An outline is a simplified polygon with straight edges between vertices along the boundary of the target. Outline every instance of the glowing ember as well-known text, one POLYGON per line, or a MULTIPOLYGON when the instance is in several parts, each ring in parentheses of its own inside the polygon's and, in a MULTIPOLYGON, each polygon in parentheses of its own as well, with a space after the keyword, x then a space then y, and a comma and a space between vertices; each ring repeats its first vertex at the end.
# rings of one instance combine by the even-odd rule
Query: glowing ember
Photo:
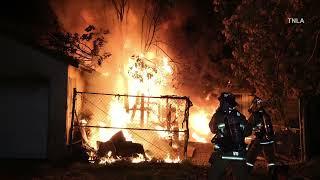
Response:
POLYGON ((180 163, 181 161, 179 155, 176 159, 172 159, 168 153, 167 156, 164 160, 164 162, 169 163, 180 163))
POLYGON ((138 157, 134 158, 132 158, 131 162, 134 163, 138 163, 152 160, 148 158, 150 157, 145 158, 142 154, 138 154, 138 157))
MULTIPOLYGON (((122 159, 121 157, 113 158, 112 153, 113 152, 109 151, 106 156, 100 159, 99 164, 103 164, 101 165, 107 164, 111 164, 122 159)), ((151 157, 146 154, 146 156, 142 155, 143 154, 138 154, 138 157, 131 158, 131 162, 134 163, 148 162, 152 160, 152 157, 151 157)), ((165 163, 181 163, 181 162, 179 155, 177 158, 173 159, 171 158, 169 154, 167 154, 167 156, 164 160, 165 163)))
POLYGON ((110 150, 107 155, 107 156, 101 158, 99 164, 108 164, 106 163, 110 164, 115 162, 117 160, 112 157, 112 153, 110 150))

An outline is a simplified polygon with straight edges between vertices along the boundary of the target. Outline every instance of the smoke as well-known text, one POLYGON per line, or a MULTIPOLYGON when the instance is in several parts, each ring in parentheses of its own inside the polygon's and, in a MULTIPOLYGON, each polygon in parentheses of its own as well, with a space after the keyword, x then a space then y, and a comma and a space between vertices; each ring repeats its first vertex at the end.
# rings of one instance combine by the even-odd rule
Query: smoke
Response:
POLYGON ((222 48, 223 50, 223 40, 219 26, 219 25, 211 7, 211 1, 194 1, 176 1, 175 7, 170 10, 168 20, 163 25, 161 34, 165 34, 162 39, 169 45, 168 52, 175 60, 181 64, 178 78, 179 80, 180 93, 189 95, 194 103, 200 106, 214 107, 218 103, 216 100, 216 95, 219 94, 219 89, 224 88, 229 80, 228 74, 228 69, 221 59, 223 59, 222 48))
MULTIPOLYGON (((161 15, 161 19, 156 30, 155 41, 151 48, 156 52, 161 53, 165 52, 171 59, 174 64, 176 72, 174 86, 179 88, 175 93, 179 95, 186 95, 190 96, 193 102, 200 105, 212 106, 215 102, 215 89, 225 85, 229 78, 224 75, 226 69, 221 62, 212 62, 215 60, 219 61, 223 44, 220 37, 220 32, 217 24, 214 24, 215 17, 212 13, 211 5, 211 1, 207 0, 201 1, 192 0, 190 1, 172 1, 170 7, 162 9, 161 15)), ((112 54, 111 58, 106 61, 98 71, 104 73, 115 75, 106 77, 99 80, 90 80, 89 84, 93 84, 101 86, 98 91, 105 91, 110 88, 116 91, 111 84, 117 84, 123 75, 119 72, 123 65, 132 54, 143 51, 143 41, 146 41, 146 33, 141 33, 147 30, 147 26, 142 26, 142 20, 144 16, 146 7, 152 1, 144 0, 129 0, 125 10, 125 14, 121 23, 119 20, 111 0, 51 0, 50 4, 55 13, 62 28, 69 32, 76 32, 81 33, 87 26, 92 24, 98 28, 107 29, 111 32, 106 38, 108 42, 106 47, 112 54)), ((151 23, 146 19, 144 23, 151 23)))

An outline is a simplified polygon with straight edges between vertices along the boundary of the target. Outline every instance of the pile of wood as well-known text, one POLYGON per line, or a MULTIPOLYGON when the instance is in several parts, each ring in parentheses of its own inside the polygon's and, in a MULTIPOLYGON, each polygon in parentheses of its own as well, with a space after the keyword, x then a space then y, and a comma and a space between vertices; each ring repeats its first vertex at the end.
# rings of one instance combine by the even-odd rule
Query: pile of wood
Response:
POLYGON ((98 141, 97 143, 98 147, 97 156, 98 158, 105 157, 108 153, 110 151, 112 152, 112 156, 115 157, 119 156, 120 157, 126 158, 127 157, 133 157, 138 155, 136 154, 141 154, 144 156, 145 156, 145 152, 143 147, 142 145, 138 143, 134 143, 131 141, 126 141, 126 139, 122 131, 120 131, 114 135, 110 140, 106 142, 102 142, 98 141))

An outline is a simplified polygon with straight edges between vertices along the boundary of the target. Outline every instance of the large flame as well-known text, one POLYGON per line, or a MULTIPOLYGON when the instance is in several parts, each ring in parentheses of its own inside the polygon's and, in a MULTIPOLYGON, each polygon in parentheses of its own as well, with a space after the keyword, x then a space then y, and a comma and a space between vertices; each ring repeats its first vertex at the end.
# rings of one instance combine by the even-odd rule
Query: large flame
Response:
MULTIPOLYGON (((99 122, 98 121, 99 126, 104 127, 109 127, 124 128, 129 126, 130 121, 130 117, 129 113, 126 112, 124 107, 119 101, 115 100, 114 100, 110 102, 110 106, 108 112, 109 116, 105 122, 103 119, 99 122), (105 123, 106 121, 111 123, 109 124, 105 123)), ((93 148, 98 149, 96 141, 104 142, 108 141, 115 134, 120 131, 119 129, 107 128, 99 128, 97 132, 92 135, 89 141, 89 143, 93 148)), ((127 141, 133 141, 133 139, 131 135, 128 131, 124 129, 122 131, 127 141)))
MULTIPOLYGON (((127 65, 123 67, 122 73, 126 75, 122 81, 116 83, 118 89, 126 89, 128 95, 147 96, 160 96, 164 94, 171 94, 169 86, 173 75, 173 69, 167 57, 159 58, 153 52, 147 52, 149 53, 136 55, 129 58, 127 65), (127 85, 122 83, 127 81, 127 85)), ((106 111, 109 116, 98 121, 99 126, 115 127, 118 129, 112 128, 100 128, 89 138, 90 144, 96 149, 96 141, 106 142, 114 135, 121 130, 123 133, 127 141, 131 141, 135 142, 134 136, 127 130, 123 128, 137 127, 137 123, 143 123, 141 117, 146 116, 145 112, 140 110, 133 112, 127 109, 142 108, 143 97, 127 97, 129 107, 125 107, 125 104, 116 97, 110 101, 106 111)), ((210 118, 210 113, 202 110, 190 114, 190 118, 191 140, 204 143, 209 141, 210 130, 208 126, 210 118)), ((154 128, 162 131, 156 131, 160 139, 169 140, 175 138, 179 140, 183 140, 182 133, 174 133, 169 131, 174 130, 181 130, 178 125, 166 126, 168 125, 160 123, 159 117, 155 114, 149 112, 148 117, 148 121, 151 121, 157 124, 154 128)), ((122 159, 119 157, 114 158, 110 150, 106 156, 100 159, 100 164, 112 163, 122 159)), ((132 163, 137 163, 151 160, 153 158, 148 155, 137 154, 138 156, 130 159, 132 163)), ((166 155, 168 156, 162 160, 167 163, 177 163, 181 162, 180 157, 173 158, 170 153, 166 155)), ((176 144, 172 142, 172 148, 176 149, 180 147, 176 144)), ((160 103, 158 102, 152 102, 154 99, 148 99, 148 103, 160 103)), ((156 111, 159 109, 151 109, 154 107, 147 107, 152 111, 156 111)), ((108 77, 110 73, 105 73, 104 76, 108 77)), ((176 104, 171 104, 170 108, 174 106, 176 104)))
MULTIPOLYGON (((144 55, 133 56, 128 59, 128 63, 123 69, 126 79, 116 83, 118 89, 126 89, 129 95, 148 96, 160 96, 164 94, 170 94, 170 89, 168 86, 173 75, 173 69, 167 57, 157 58, 155 54, 151 52, 149 52, 144 55), (127 81, 127 85, 122 83, 127 81)), ((128 109, 141 108, 143 101, 147 101, 142 97, 127 97, 129 107, 125 107, 125 104, 116 97, 110 101, 107 110, 108 116, 98 122, 99 126, 107 126, 104 128, 100 128, 93 133, 89 139, 90 145, 96 149, 97 149, 97 141, 105 142, 121 130, 123 133, 127 141, 131 141, 135 142, 135 140, 128 130, 120 128, 124 128, 137 127, 137 123, 146 123, 141 121, 145 118, 140 117, 147 115, 142 113, 142 111, 136 111, 134 115, 132 111, 128 111, 128 109), (108 127, 117 127, 115 128, 107 128, 108 127)), ((189 123, 191 131, 191 140, 204 143, 209 142, 210 138, 210 130, 208 126, 210 119, 210 113, 204 110, 191 112, 189 123)), ((160 120, 157 113, 148 113, 148 120, 156 123, 155 129, 161 131, 156 131, 160 139, 167 140, 171 140, 175 138, 182 141, 184 137, 178 133, 171 132, 171 130, 181 130, 178 125, 167 126, 167 124, 160 123, 160 120)), ((107 155, 99 160, 101 164, 109 164, 123 159, 122 158, 113 156, 111 150, 107 155)), ((140 154, 136 157, 131 158, 131 163, 137 163, 149 161, 153 158, 146 153, 145 155, 140 154)), ((162 162, 171 163, 180 163, 181 161, 179 156, 174 158, 169 152, 162 162)), ((172 148, 177 150, 180 146, 173 142, 171 146, 172 148)), ((157 106, 154 110, 152 106, 148 106, 149 110, 156 112, 158 111, 157 106)), ((150 102, 154 99, 148 99, 148 103, 160 103, 158 102, 150 102)), ((105 73, 104 76, 109 77, 110 73, 105 73)), ((171 104, 169 108, 173 108, 176 104, 171 104)), ((161 104, 161 106, 168 106, 165 104, 161 104)))
POLYGON ((129 58, 127 67, 125 68, 125 72, 129 72, 127 77, 128 79, 128 93, 132 95, 138 95, 153 96, 157 96, 170 93, 170 89, 166 85, 168 84, 173 71, 172 67, 170 65, 167 57, 157 58, 154 53, 149 52, 145 55, 142 54, 133 56, 129 58))
MULTIPOLYGON (((102 83, 107 87, 104 91, 112 91, 123 94, 151 96, 157 96, 167 94, 175 94, 170 87, 171 80, 176 70, 168 57, 164 54, 159 57, 159 53, 152 52, 140 53, 141 49, 138 44, 142 42, 145 32, 141 32, 141 16, 132 7, 129 8, 124 20, 118 23, 111 20, 114 16, 115 11, 111 10, 112 6, 102 6, 107 9, 100 10, 101 6, 97 5, 93 6, 99 9, 90 9, 85 6, 81 7, 81 12, 73 9, 75 7, 73 3, 65 3, 58 5, 64 1, 53 2, 55 12, 63 28, 69 31, 73 31, 82 32, 84 25, 91 24, 96 24, 100 27, 108 27, 112 33, 110 38, 108 38, 108 44, 111 44, 108 50, 112 51, 112 61, 109 61, 112 65, 105 63, 102 76, 111 81, 102 83), (140 68, 135 65, 137 58, 143 59, 143 62, 151 68, 140 68), (132 72, 137 72, 141 78, 135 78, 128 73, 129 69, 132 72), (74 18, 80 16, 81 22, 76 22, 74 18), (133 51, 136 55, 133 57, 129 57, 133 51), (99 22, 106 17, 108 21, 99 22), (64 8, 69 9, 65 12, 64 8)), ((109 116, 107 117, 95 117, 100 119, 95 119, 90 125, 94 125, 110 127, 135 127, 136 119, 131 119, 132 113, 126 109, 132 109, 137 103, 137 98, 128 97, 128 107, 116 100, 111 100, 105 110, 109 116)), ((194 113, 190 113, 190 118, 191 140, 199 142, 208 142, 208 135, 211 133, 208 130, 208 113, 204 111, 194 113)), ((104 128, 94 129, 88 136, 88 143, 97 150, 97 141, 105 142, 109 140, 113 135, 117 133, 120 129, 104 128)), ((125 136, 126 140, 135 142, 134 136, 127 130, 121 129, 125 136)), ((168 139, 173 135, 167 131, 158 131, 159 138, 168 139)), ((168 127, 160 123, 155 129, 164 130, 168 130, 168 127)), ((159 118, 151 114, 149 118, 153 121, 159 121, 159 118)), ((110 155, 103 161, 110 162, 114 161, 110 155)), ((138 110, 135 115, 136 117, 145 116, 138 110)), ((170 47, 166 47, 163 44, 161 49, 170 50, 170 47)), ((179 133, 179 139, 183 140, 182 133, 179 133)), ((171 23, 167 23, 163 27, 167 26, 171 23)), ((146 31, 149 28, 143 27, 146 31)), ((205 100, 209 100, 209 95, 205 100)), ((167 35, 166 32, 161 35, 167 35)), ((160 28, 160 30, 167 28, 160 28)))
MULTIPOLYGON (((117 89, 127 89, 128 95, 147 96, 159 96, 165 94, 170 94, 170 88, 166 85, 168 85, 173 73, 173 69, 167 57, 158 58, 153 52, 147 52, 146 54, 142 54, 131 56, 128 60, 127 65, 123 67, 122 73, 126 75, 121 82, 127 82, 127 85, 124 84, 117 81, 117 89)), ((140 111, 133 112, 127 110, 124 103, 117 100, 115 97, 109 104, 106 111, 109 116, 105 119, 101 119, 96 123, 100 126, 115 127, 118 129, 110 128, 99 128, 96 133, 92 133, 90 140, 90 145, 96 149, 97 149, 96 141, 106 142, 121 129, 127 141, 135 141, 129 131, 120 128, 136 127, 137 123, 141 121, 140 116, 147 116, 140 111)), ((146 101, 142 98, 128 97, 128 108, 133 109, 141 106, 142 101, 146 101)), ((162 130, 169 130, 163 124, 159 123, 159 117, 153 113, 149 113, 148 118, 152 121, 161 125, 156 126, 155 129, 162 130)), ((165 131, 157 131, 160 138, 169 139, 172 133, 165 131)), ((101 160, 104 163, 114 162, 115 160, 110 154, 101 160)), ((146 158, 139 155, 138 157, 133 159, 132 162, 139 162, 146 158)), ((152 99, 148 99, 148 103, 159 103, 152 99)), ((110 74, 106 72, 102 76, 108 77, 110 74)), ((154 107, 147 107, 152 111, 156 111, 159 109, 151 109, 154 107)))
POLYGON ((211 142, 209 141, 210 131, 209 126, 210 116, 211 114, 203 110, 202 110, 190 115, 190 124, 192 131, 193 131, 191 136, 195 141, 200 142, 206 143, 207 142, 211 142))

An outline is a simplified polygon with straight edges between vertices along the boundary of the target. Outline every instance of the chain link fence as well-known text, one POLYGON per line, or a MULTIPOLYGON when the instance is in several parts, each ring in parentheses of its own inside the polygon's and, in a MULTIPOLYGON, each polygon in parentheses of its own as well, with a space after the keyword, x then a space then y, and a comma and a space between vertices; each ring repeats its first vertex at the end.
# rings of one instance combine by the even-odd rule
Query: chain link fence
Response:
POLYGON ((172 96, 162 96, 156 97, 140 95, 136 96, 132 95, 108 94, 84 92, 78 92, 74 89, 72 119, 70 138, 73 143, 77 138, 74 132, 80 132, 82 142, 84 142, 93 150, 99 151, 99 144, 112 140, 115 141, 128 142, 127 145, 119 147, 117 151, 125 151, 129 148, 128 144, 133 143, 142 145, 144 153, 157 159, 164 159, 168 156, 172 158, 186 159, 186 155, 189 135, 188 121, 189 115, 189 108, 193 105, 188 97, 172 96))

